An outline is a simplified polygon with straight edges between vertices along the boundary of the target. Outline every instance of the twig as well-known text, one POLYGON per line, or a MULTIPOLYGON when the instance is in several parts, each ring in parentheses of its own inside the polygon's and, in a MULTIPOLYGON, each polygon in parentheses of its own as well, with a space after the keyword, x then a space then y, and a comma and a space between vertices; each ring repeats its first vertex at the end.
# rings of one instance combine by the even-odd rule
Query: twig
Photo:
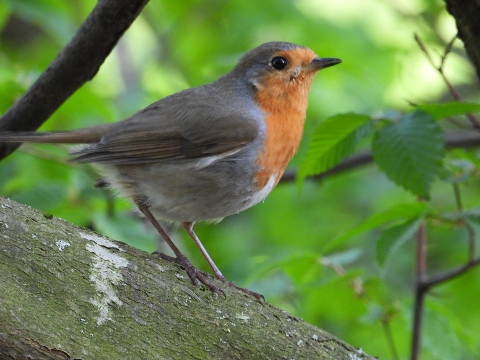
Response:
MULTIPOLYGON (((445 83, 451 95, 457 102, 462 100, 461 96, 449 81, 444 73, 444 66, 447 56, 451 51, 452 46, 458 35, 457 33, 453 38, 447 45, 445 49, 444 53, 441 57, 441 61, 439 66, 436 66, 434 61, 429 52, 418 35, 415 32, 414 38, 420 48, 433 68, 437 70, 445 83)), ((472 114, 465 114, 474 128, 480 131, 480 123, 478 119, 472 114)))
POLYGON ((427 290, 439 284, 450 280, 464 273, 474 267, 480 264, 480 257, 478 257, 469 262, 464 265, 457 268, 446 271, 440 274, 429 276, 428 281, 424 281, 421 285, 427 290))
POLYGON ((475 231, 472 225, 469 223, 465 221, 464 224, 463 224, 468 233, 469 251, 469 262, 474 262, 475 256, 475 231))
POLYGON ((393 335, 390 324, 390 314, 387 314, 383 316, 381 321, 383 329, 387 342, 388 345, 392 354, 392 359, 394 360, 398 360, 400 359, 398 354, 394 340, 393 335))
MULTIPOLYGON (((369 151, 364 151, 351 156, 338 165, 327 171, 309 178, 316 181, 320 181, 326 178, 348 170, 369 164, 373 161, 373 157, 369 151)), ((480 147, 480 133, 469 131, 458 131, 454 132, 446 133, 446 148, 465 148, 480 147)), ((297 172, 292 169, 285 172, 281 180, 281 183, 291 182, 295 180, 297 172)))
MULTIPOLYGON (((433 276, 428 276, 427 269, 426 225, 423 221, 417 233, 417 266, 415 282, 415 294, 414 317, 412 336, 411 360, 415 360, 419 359, 420 349, 421 327, 423 315, 424 301, 425 296, 430 289, 435 286, 448 281, 464 273, 474 267, 480 264, 480 257, 475 258, 475 231, 471 224, 462 219, 460 223, 468 232, 469 250, 468 262, 464 265, 458 267, 433 276)), ((460 191, 458 184, 453 185, 457 210, 460 214, 464 212, 460 191)))
MULTIPOLYGON (((475 253, 475 231, 472 225, 463 218, 460 221, 460 225, 464 227, 467 230, 468 234, 469 251, 468 260, 470 262, 474 261, 475 253)), ((464 213, 459 184, 454 182, 453 186, 455 199, 458 213, 462 214, 464 213)))
POLYGON ((455 201, 456 202, 457 212, 462 213, 463 213, 463 207, 461 198, 460 191, 458 183, 454 183, 453 185, 455 201))
MULTIPOLYGON (((390 324, 390 319, 392 318, 393 312, 385 309, 383 314, 380 320, 386 340, 388 346, 392 354, 392 360, 399 360, 399 358, 394 339, 391 329, 390 324)), ((356 278, 349 281, 348 284, 351 288, 357 297, 363 299, 367 302, 372 302, 371 298, 367 294, 362 282, 361 278, 356 278)), ((331 261, 328 257, 321 257, 320 260, 320 264, 327 267, 331 268, 338 276, 345 276, 345 270, 342 265, 331 261)))
POLYGON ((415 295, 414 314, 412 336, 411 360, 418 360, 420 351, 421 331, 422 321, 423 317, 424 299, 427 289, 424 285, 427 274, 427 260, 426 241, 427 243, 426 234, 426 224, 424 220, 420 225, 417 234, 417 266, 415 280, 415 295))

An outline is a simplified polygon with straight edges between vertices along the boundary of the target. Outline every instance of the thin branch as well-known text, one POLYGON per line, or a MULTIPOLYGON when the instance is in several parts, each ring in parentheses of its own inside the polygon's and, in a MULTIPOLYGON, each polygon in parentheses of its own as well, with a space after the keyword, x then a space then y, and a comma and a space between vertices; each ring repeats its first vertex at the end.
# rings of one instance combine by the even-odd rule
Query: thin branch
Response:
POLYGON ((459 184, 458 183, 454 183, 453 185, 455 201, 456 203, 457 210, 459 213, 463 213, 463 206, 460 193, 459 184))
MULTIPOLYGON (((99 0, 94 9, 82 24, 75 35, 48 67, 20 99, 14 103, 0 119, 0 131, 33 131, 42 125, 60 106, 67 99, 86 82, 93 78, 104 61, 121 37, 138 15, 149 0, 99 0)), ((0 160, 6 157, 18 147, 21 143, 5 143, 0 145, 0 160)))
MULTIPOLYGON (((331 176, 362 166, 369 164, 373 161, 373 157, 370 151, 364 151, 351 156, 338 165, 327 171, 309 178, 316 181, 320 181, 331 176)), ((469 148, 480 147, 480 134, 470 131, 454 131, 446 134, 446 148, 469 148)), ((286 171, 281 179, 281 183, 291 182, 295 180, 297 171, 292 169, 286 171)))
MULTIPOLYGON (((433 68, 438 71, 440 75, 445 83, 451 95, 457 102, 462 100, 461 96, 453 86, 447 78, 444 72, 444 66, 447 56, 450 52, 454 42, 457 37, 457 33, 455 36, 447 45, 443 55, 441 57, 441 61, 439 66, 436 66, 434 61, 429 52, 418 35, 414 33, 414 38, 420 48, 433 68)), ((480 131, 480 123, 478 119, 472 114, 465 114, 474 128, 480 131)))
POLYGON ((422 286, 429 289, 439 284, 450 280, 462 274, 476 266, 480 264, 480 257, 478 257, 469 262, 464 265, 457 268, 446 271, 440 274, 434 275, 429 277, 428 280, 423 282, 422 286))
POLYGON ((475 253, 476 249, 475 242, 475 231, 473 227, 470 223, 465 221, 464 226, 468 233, 469 253, 469 262, 473 262, 475 258, 475 253))
MULTIPOLYGON (((475 254, 475 231, 472 225, 463 218, 460 221, 460 225, 466 228, 468 234, 469 254, 468 261, 470 262, 474 260, 475 254)), ((461 197, 460 188, 458 183, 454 183, 453 185, 455 201, 456 201, 457 211, 460 214, 464 214, 463 206, 461 197)))
POLYGON ((458 34, 455 34, 445 48, 444 54, 441 57, 441 59, 440 68, 443 69, 444 64, 446 60, 447 56, 451 51, 454 43, 458 37, 458 34))
POLYGON ((388 347, 389 347, 392 354, 392 359, 395 360, 399 360, 400 358, 398 354, 394 340, 393 335, 390 324, 390 320, 391 318, 389 314, 388 314, 384 316, 383 316, 381 321, 384 333, 387 341, 388 347))
MULTIPOLYGON (((448 281, 462 274, 480 264, 480 257, 475 258, 475 231, 471 224, 464 220, 462 220, 460 225, 464 226, 468 233, 469 249, 469 259, 466 264, 433 276, 428 276, 427 271, 427 250, 426 243, 427 239, 426 232, 426 225, 424 221, 420 227, 417 234, 417 266, 415 284, 414 325, 413 323, 412 339, 411 360, 418 360, 420 351, 421 324, 422 324, 424 301, 425 296, 430 289, 435 286, 448 281)), ((460 191, 458 185, 454 183, 454 193, 458 212, 463 213, 463 208, 460 191)))
MULTIPOLYGON (((399 358, 390 324, 390 321, 394 313, 392 310, 384 310, 384 313, 380 319, 387 344, 392 354, 392 360, 399 360, 399 358)), ((361 278, 357 277, 357 278, 348 281, 348 285, 350 286, 354 293, 357 297, 362 299, 366 302, 372 303, 371 299, 368 295, 366 291, 361 278)), ((321 265, 331 268, 338 276, 345 276, 345 270, 341 264, 332 261, 327 257, 321 257, 319 261, 321 265)))
POLYGON ((414 314, 412 336, 411 360, 415 360, 419 359, 421 339, 421 331, 423 315, 424 299, 427 289, 424 285, 424 282, 427 275, 427 258, 426 241, 427 243, 426 234, 426 224, 424 220, 420 226, 417 233, 417 266, 415 280, 415 295, 414 314))
POLYGON ((421 281, 425 279, 427 275, 427 253, 426 224, 424 220, 420 225, 417 235, 417 260, 416 265, 417 263, 416 274, 417 278, 421 281))

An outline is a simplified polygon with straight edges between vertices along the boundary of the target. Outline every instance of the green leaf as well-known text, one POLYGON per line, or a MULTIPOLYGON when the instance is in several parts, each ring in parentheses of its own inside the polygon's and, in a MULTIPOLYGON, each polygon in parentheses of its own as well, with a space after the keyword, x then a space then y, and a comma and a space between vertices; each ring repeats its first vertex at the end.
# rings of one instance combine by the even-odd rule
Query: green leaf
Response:
POLYGON ((391 259, 392 255, 407 241, 412 238, 419 226, 422 219, 417 219, 408 221, 399 225, 393 226, 383 231, 380 237, 377 242, 376 250, 377 258, 378 263, 381 268, 385 268, 387 260, 391 259))
POLYGON ((397 122, 388 124, 375 134, 372 145, 373 157, 380 168, 393 181, 418 196, 428 198, 431 184, 442 168, 442 160, 445 154, 443 133, 430 114, 419 110, 406 114, 397 122))
POLYGON ((474 222, 478 224, 480 224, 480 207, 475 207, 465 212, 465 217, 474 222))
POLYGON ((369 231, 389 223, 396 223, 394 224, 404 223, 409 220, 418 219, 422 217, 432 210, 427 203, 418 201, 413 203, 404 203, 396 205, 382 213, 378 213, 373 215, 357 226, 338 237, 334 239, 325 246, 323 252, 326 252, 335 246, 342 243, 346 240, 363 232, 369 231))
POLYGON ((8 2, 0 2, 0 29, 4 29, 3 28, 9 18, 11 14, 10 6, 8 2))
POLYGON ((426 301, 425 305, 424 322, 422 334, 422 347, 428 352, 429 358, 433 359, 446 360, 462 358, 458 356, 461 353, 462 347, 456 328, 458 327, 457 321, 454 314, 452 314, 445 306, 437 305, 432 301, 426 301))
POLYGON ((423 111, 427 112, 436 120, 438 120, 454 116, 463 115, 467 114, 472 113, 480 112, 480 104, 475 103, 459 102, 448 102, 450 103, 432 104, 426 104, 417 106, 416 108, 423 111))
POLYGON ((318 126, 315 131, 309 144, 305 158, 301 161, 296 183, 300 185, 307 176, 319 174, 335 166, 343 159, 352 153, 359 140, 368 135, 371 131, 371 120, 369 116, 358 114, 349 113, 347 114, 338 114, 327 119, 318 126))
POLYGON ((280 269, 284 272, 289 275, 290 279, 296 284, 306 283, 317 279, 321 270, 318 261, 319 255, 315 252, 301 252, 303 253, 292 254, 290 253, 281 255, 267 260, 268 261, 262 260, 263 264, 256 264, 255 278, 261 278, 280 269))

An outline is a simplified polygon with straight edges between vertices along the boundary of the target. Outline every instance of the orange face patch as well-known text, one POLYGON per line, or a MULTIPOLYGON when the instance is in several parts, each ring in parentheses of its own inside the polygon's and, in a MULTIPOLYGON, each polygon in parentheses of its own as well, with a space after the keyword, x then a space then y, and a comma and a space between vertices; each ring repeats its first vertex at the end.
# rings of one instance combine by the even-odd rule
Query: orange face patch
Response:
POLYGON ((286 69, 277 71, 273 70, 262 77, 257 87, 256 100, 258 105, 265 114, 266 130, 264 148, 257 159, 257 164, 260 169, 256 176, 257 189, 262 189, 273 175, 277 184, 289 161, 297 151, 302 135, 308 100, 308 94, 315 72, 303 70, 305 66, 311 63, 316 56, 309 48, 297 48, 292 50, 279 52, 276 56, 282 56, 286 58, 289 64, 286 69))

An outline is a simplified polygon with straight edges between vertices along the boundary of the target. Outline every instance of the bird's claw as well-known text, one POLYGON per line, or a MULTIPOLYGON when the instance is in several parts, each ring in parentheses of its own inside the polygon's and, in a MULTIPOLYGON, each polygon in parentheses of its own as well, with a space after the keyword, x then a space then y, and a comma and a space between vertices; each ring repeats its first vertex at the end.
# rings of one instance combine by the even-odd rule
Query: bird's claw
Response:
MULTIPOLYGON (((187 258, 183 254, 177 257, 173 257, 156 251, 152 253, 157 255, 164 260, 168 261, 172 263, 180 265, 187 273, 192 281, 194 285, 198 285, 199 281, 209 288, 213 292, 217 294, 222 294, 226 298, 225 292, 218 287, 212 283, 210 279, 211 275, 194 267, 187 258)), ((265 301, 265 299, 263 295, 245 288, 239 287, 233 282, 228 281, 223 275, 215 277, 220 281, 242 292, 255 298, 255 299, 265 301)))
POLYGON ((211 282, 209 274, 194 267, 186 257, 182 254, 181 256, 175 257, 170 256, 156 251, 152 253, 157 255, 164 260, 168 261, 172 263, 180 265, 187 273, 192 281, 193 285, 198 285, 199 281, 209 288, 213 292, 218 295, 219 294, 223 295, 226 298, 224 291, 219 288, 211 282))

